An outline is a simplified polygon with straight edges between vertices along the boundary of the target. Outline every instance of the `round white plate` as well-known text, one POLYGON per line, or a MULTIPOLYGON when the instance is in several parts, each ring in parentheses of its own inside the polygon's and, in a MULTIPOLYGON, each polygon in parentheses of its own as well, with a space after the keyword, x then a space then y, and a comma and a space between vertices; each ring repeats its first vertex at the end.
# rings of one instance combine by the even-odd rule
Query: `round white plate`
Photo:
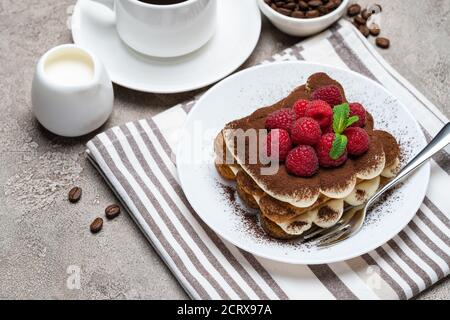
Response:
POLYGON ((246 61, 254 49, 258 41, 261 29, 261 21, 260 12, 254 0, 218 0, 218 27, 214 36, 205 46, 190 54, 175 58, 156 58, 140 54, 130 48, 121 41, 115 29, 113 12, 102 5, 89 0, 78 0, 72 16, 72 34, 74 42, 96 54, 103 62, 113 82, 125 87, 143 92, 164 93, 171 93, 182 92, 197 89, 213 83, 230 74, 246 61))
POLYGON ((316 72, 325 72, 342 84, 350 101, 362 102, 375 118, 375 127, 391 133, 400 141, 404 163, 408 161, 422 148, 426 145, 426 140, 418 124, 409 111, 393 96, 377 83, 357 73, 324 65, 302 62, 285 62, 258 66, 238 73, 224 80, 209 90, 197 103, 189 115, 179 146, 177 156, 177 166, 181 185, 190 203, 205 223, 221 236, 233 244, 258 256, 282 262, 296 264, 322 264, 346 260, 366 253, 384 244, 402 230, 415 215, 424 198, 429 180, 430 170, 429 164, 425 165, 380 203, 372 209, 362 231, 353 237, 331 248, 319 249, 311 244, 277 241, 262 234, 242 215, 246 207, 238 208, 227 191, 226 185, 234 185, 224 181, 216 172, 214 164, 213 140, 215 136, 228 122, 248 115, 258 108, 272 104, 284 97, 297 86, 304 83, 310 75, 316 72))

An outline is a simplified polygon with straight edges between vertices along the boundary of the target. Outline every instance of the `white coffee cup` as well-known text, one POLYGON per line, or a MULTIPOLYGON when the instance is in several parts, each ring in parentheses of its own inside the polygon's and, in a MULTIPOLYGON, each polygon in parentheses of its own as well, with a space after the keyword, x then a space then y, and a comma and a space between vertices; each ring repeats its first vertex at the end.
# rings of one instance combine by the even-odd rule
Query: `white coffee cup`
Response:
POLYGON ((213 35, 216 29, 217 19, 217 0, 186 0, 178 3, 166 5, 151 4, 137 0, 91 0, 103 4, 115 11, 116 28, 120 37, 128 46, 141 53, 152 56, 168 58, 188 54, 202 47, 213 35))

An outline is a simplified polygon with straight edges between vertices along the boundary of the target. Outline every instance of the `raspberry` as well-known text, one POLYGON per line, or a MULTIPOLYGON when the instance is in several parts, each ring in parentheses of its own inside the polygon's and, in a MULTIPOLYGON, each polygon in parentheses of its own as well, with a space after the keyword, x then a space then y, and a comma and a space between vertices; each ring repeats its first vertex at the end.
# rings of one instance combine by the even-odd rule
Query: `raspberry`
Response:
POLYGON ((296 119, 295 113, 292 110, 288 109, 282 109, 270 114, 269 114, 267 118, 266 119, 265 125, 267 129, 283 129, 289 132, 290 132, 293 123, 296 119))
POLYGON ((309 177, 315 174, 319 168, 319 164, 317 156, 315 150, 310 146, 306 146, 302 145, 295 148, 288 154, 286 161, 286 168, 288 172, 294 175, 302 177, 309 177))
POLYGON ((266 145, 267 155, 281 162, 285 161, 288 154, 291 151, 292 147, 291 139, 288 132, 283 129, 273 129, 267 136, 266 145), (279 154, 271 154, 274 152, 279 154))
POLYGON ((305 114, 306 117, 310 117, 316 120, 319 124, 321 128, 325 128, 332 124, 333 116, 333 111, 329 104, 324 101, 319 100, 315 100, 310 102, 305 114))
POLYGON ((334 85, 329 85, 331 86, 327 86, 316 89, 312 94, 312 98, 315 100, 322 100, 328 103, 332 107, 343 103, 343 98, 340 91, 338 87, 334 85))
POLYGON ((303 117, 305 117, 306 110, 308 106, 309 102, 308 100, 300 99, 294 104, 292 108, 293 110, 296 114, 297 119, 303 117))
POLYGON ((317 145, 316 148, 317 155, 319 160, 320 166, 325 167, 337 167, 343 164, 347 159, 347 149, 341 157, 335 160, 330 157, 330 152, 332 148, 335 137, 335 133, 329 133, 322 136, 321 139, 317 145))
POLYGON ((348 140, 347 149, 349 154, 356 156, 361 155, 368 151, 369 147, 369 137, 367 133, 364 129, 357 127, 350 127, 345 130, 343 134, 347 136, 348 140))
POLYGON ((333 133, 334 133, 333 126, 332 124, 324 128, 322 128, 322 134, 333 133))
POLYGON ((353 116, 358 116, 359 118, 359 120, 350 126, 353 127, 364 127, 366 122, 366 111, 364 107, 359 103, 350 103, 350 117, 353 116))
POLYGON ((321 129, 317 121, 311 118, 303 117, 294 122, 291 133, 292 142, 297 145, 314 145, 318 143, 320 139, 321 135, 321 129))

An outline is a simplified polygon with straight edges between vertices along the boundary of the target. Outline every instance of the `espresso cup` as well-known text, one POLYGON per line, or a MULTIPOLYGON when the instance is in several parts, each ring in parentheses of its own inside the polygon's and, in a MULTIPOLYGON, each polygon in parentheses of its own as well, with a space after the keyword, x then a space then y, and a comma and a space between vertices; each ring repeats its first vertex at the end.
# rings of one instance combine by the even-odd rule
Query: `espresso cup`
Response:
POLYGON ((184 55, 192 52, 205 45, 215 32, 217 21, 217 0, 198 0, 170 1, 175 4, 157 4, 165 1, 116 0, 90 0, 108 6, 115 14, 116 29, 123 42, 136 51, 150 56, 167 58, 184 55))

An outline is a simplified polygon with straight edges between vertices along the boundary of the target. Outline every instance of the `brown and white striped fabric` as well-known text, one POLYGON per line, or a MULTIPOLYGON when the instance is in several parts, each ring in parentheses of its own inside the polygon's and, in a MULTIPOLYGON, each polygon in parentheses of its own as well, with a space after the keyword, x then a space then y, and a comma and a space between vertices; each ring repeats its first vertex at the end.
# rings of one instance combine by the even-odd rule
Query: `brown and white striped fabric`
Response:
MULTIPOLYGON (((176 149, 177 136, 173 134, 182 128, 188 113, 196 101, 189 101, 152 118, 125 124, 100 134, 88 143, 88 152, 91 160, 105 178, 153 246, 191 297, 195 299, 409 299, 449 274, 450 256, 450 214, 449 179, 450 157, 448 151, 443 151, 432 159, 431 182, 424 202, 413 221, 398 235, 380 248, 352 260, 326 265, 308 266, 283 264, 256 257, 224 241, 210 230, 195 213, 180 188, 173 154, 176 149)), ((397 96, 416 116, 428 138, 434 136, 448 120, 438 109, 385 62, 364 38, 358 34, 348 22, 341 21, 328 31, 289 48, 265 62, 291 60, 305 60, 325 63, 354 70, 376 80, 397 96)))

